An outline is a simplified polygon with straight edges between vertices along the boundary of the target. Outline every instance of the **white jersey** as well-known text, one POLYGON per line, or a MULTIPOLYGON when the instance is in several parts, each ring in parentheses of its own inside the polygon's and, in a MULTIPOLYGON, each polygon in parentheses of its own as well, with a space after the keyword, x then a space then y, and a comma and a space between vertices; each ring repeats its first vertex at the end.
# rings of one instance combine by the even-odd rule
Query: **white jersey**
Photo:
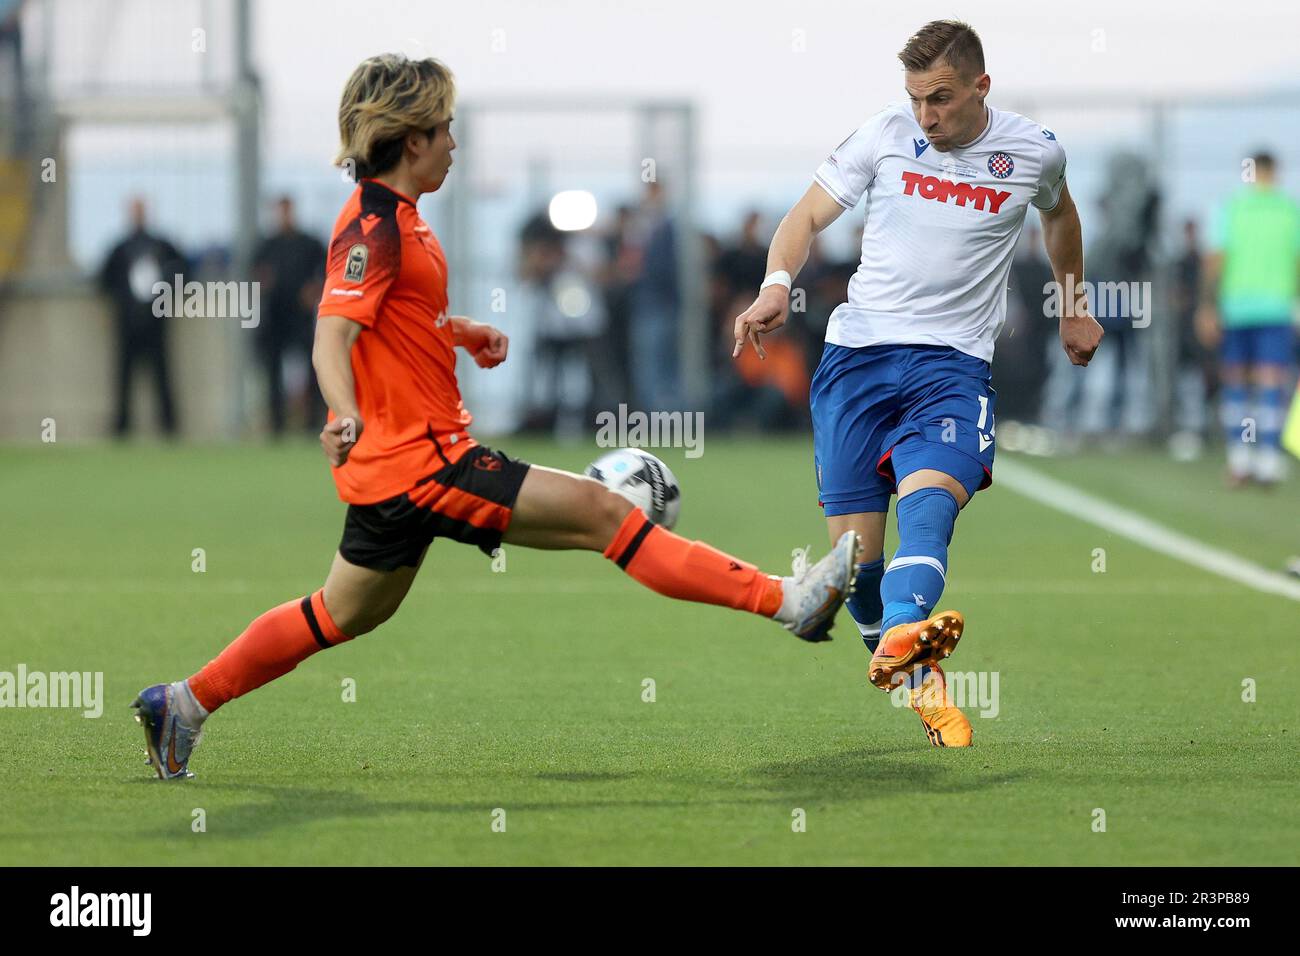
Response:
POLYGON ((1056 206, 1065 178, 1065 154, 1053 132, 1018 114, 989 107, 986 130, 970 144, 944 153, 932 148, 907 105, 895 103, 868 120, 843 142, 817 170, 815 181, 846 209, 867 196, 861 262, 849 285, 848 298, 830 317, 825 340, 848 348, 890 343, 946 345, 990 362, 1006 313, 1006 281, 1029 203, 1045 211, 1056 206))

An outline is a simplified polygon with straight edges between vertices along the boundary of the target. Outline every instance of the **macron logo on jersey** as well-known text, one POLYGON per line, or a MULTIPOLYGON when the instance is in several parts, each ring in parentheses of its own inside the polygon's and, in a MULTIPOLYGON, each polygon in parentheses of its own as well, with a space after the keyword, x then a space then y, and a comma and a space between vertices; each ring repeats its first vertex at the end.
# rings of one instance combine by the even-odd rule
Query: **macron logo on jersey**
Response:
POLYGON ((1011 192, 996 190, 986 186, 973 186, 967 183, 958 183, 919 173, 904 171, 900 177, 905 184, 904 195, 910 196, 917 195, 924 199, 946 203, 955 197, 957 205, 964 207, 969 201, 976 209, 996 215, 1005 201, 1011 196, 1011 192))

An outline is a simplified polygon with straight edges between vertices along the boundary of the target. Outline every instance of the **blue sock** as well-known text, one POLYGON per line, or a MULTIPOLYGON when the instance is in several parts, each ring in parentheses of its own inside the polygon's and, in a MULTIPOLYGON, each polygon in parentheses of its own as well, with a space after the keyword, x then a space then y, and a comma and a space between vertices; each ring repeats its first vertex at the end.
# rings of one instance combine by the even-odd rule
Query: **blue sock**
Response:
POLYGON ((880 594, 880 586, 884 571, 883 556, 874 561, 857 565, 857 573, 855 579, 855 590, 846 603, 851 614, 858 626, 867 649, 874 654, 880 638, 883 613, 883 606, 880 594))
POLYGON ((1286 413, 1286 397, 1283 389, 1279 387, 1260 387, 1256 393, 1257 421, 1257 440, 1262 445, 1274 448, 1280 447, 1282 429, 1286 413))
POLYGON ((1231 447, 1236 444, 1240 444, 1242 440, 1243 422, 1247 415, 1247 389, 1245 385, 1233 385, 1225 384, 1222 389, 1220 413, 1220 418, 1227 445, 1231 447))
POLYGON ((942 488, 925 488, 901 498, 895 508, 900 540, 899 546, 882 579, 881 592, 883 607, 882 633, 897 625, 924 620, 930 615, 944 588, 947 564, 947 553, 959 508, 954 495, 942 488))

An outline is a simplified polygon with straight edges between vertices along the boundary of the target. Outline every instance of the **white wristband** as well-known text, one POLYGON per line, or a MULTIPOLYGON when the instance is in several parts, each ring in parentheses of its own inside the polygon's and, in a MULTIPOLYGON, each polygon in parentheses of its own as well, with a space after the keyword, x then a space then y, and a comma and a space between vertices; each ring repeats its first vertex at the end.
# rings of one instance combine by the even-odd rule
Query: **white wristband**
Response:
POLYGON ((788 271, 782 270, 778 270, 771 273, 765 278, 760 287, 760 291, 771 285, 782 285, 788 290, 792 287, 792 279, 788 271))

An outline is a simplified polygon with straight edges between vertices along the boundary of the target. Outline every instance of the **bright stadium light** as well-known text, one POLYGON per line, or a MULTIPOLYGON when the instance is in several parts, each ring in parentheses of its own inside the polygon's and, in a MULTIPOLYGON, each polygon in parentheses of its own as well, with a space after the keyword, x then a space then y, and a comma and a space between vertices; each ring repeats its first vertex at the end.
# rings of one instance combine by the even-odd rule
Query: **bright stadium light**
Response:
POLYGON ((597 206, 595 198, 590 192, 583 190, 566 190, 555 194, 550 201, 548 212, 552 225, 557 229, 564 231, 576 231, 589 228, 595 221, 597 216, 597 206))

